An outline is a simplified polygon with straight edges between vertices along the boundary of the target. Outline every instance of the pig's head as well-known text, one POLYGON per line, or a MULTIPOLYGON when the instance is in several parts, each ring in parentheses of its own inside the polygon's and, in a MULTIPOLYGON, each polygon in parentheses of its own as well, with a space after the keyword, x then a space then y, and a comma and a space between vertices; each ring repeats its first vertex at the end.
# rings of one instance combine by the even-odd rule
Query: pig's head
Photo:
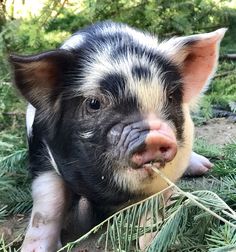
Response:
POLYGON ((218 58, 219 44, 225 32, 224 28, 211 33, 175 38, 159 43, 156 38, 124 25, 105 22, 90 27, 76 34, 64 43, 61 48, 33 56, 12 56, 11 60, 14 70, 15 84, 27 101, 36 108, 36 112, 29 143, 33 142, 35 137, 40 139, 53 166, 76 193, 84 195, 96 202, 119 204, 137 195, 144 194, 148 195, 162 189, 166 186, 163 180, 152 171, 151 167, 153 163, 163 171, 170 179, 175 180, 181 176, 186 168, 192 148, 193 126, 190 118, 189 105, 204 89, 214 73, 218 58))

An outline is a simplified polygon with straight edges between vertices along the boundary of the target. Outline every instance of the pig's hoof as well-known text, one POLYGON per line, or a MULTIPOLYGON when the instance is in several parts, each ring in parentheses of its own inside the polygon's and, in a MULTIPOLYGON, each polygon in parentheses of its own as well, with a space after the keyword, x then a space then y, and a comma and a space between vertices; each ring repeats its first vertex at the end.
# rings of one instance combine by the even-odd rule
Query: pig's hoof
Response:
POLYGON ((54 241, 53 245, 49 240, 43 240, 39 238, 38 239, 26 240, 24 242, 21 249, 21 252, 56 252, 60 247, 61 249, 61 242, 58 241, 58 242, 56 245, 54 241))
POLYGON ((184 174, 184 176, 199 176, 203 175, 209 171, 213 166, 213 164, 205 157, 194 152, 192 152, 188 168, 187 169, 184 174))
POLYGON ((146 251, 146 250, 153 240, 154 238, 157 233, 158 232, 150 232, 152 233, 148 233, 140 237, 139 238, 139 247, 142 252, 146 251))

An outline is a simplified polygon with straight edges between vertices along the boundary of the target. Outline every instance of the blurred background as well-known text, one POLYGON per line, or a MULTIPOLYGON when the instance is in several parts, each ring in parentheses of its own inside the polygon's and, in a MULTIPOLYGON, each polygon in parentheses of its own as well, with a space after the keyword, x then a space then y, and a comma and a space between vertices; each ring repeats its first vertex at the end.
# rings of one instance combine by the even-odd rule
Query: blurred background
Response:
MULTIPOLYGON (((9 53, 24 54, 32 54, 59 47, 66 38, 79 29, 95 22, 109 19, 115 21, 123 22, 135 27, 154 33, 161 39, 177 36, 212 31, 227 26, 228 30, 222 43, 220 57, 220 65, 206 96, 202 99, 199 112, 193 114, 195 124, 199 126, 198 131, 200 138, 205 131, 205 135, 209 136, 207 142, 197 141, 195 149, 199 152, 211 158, 215 163, 215 168, 211 176, 216 180, 220 177, 235 178, 227 182, 228 188, 215 189, 231 207, 236 207, 236 141, 236 25, 236 0, 229 1, 219 0, 193 0, 189 1, 173 0, 78 0, 0 0, 0 235, 5 234, 0 241, 0 252, 6 242, 20 242, 22 237, 22 228, 25 228, 24 220, 31 207, 30 180, 26 170, 27 160, 27 154, 24 117, 26 104, 13 88, 11 80, 11 72, 8 61, 9 53), (232 141, 225 148, 224 144, 226 131, 232 141), (224 121, 218 121, 219 116, 224 121), (221 142, 214 140, 218 137, 221 142), (214 130, 218 125, 222 127, 214 130)), ((229 244, 236 242, 236 236, 229 240, 229 244)), ((195 184, 194 191, 198 186, 202 188, 202 184, 195 184)), ((209 185, 209 179, 205 186, 209 185)))

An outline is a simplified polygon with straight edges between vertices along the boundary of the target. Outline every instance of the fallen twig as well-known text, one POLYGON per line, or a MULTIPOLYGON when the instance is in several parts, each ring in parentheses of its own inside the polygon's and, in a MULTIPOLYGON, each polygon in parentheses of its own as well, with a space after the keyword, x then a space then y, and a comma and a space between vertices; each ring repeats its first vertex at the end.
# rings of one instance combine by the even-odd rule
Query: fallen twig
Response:
POLYGON ((227 59, 232 60, 236 60, 236 53, 232 53, 234 54, 226 54, 220 57, 220 59, 227 59))
POLYGON ((1 114, 5 115, 14 116, 25 116, 25 113, 23 112, 4 112, 1 114))
POLYGON ((213 79, 214 79, 226 76, 232 74, 236 74, 236 70, 231 70, 233 71, 229 71, 221 73, 215 75, 213 79))

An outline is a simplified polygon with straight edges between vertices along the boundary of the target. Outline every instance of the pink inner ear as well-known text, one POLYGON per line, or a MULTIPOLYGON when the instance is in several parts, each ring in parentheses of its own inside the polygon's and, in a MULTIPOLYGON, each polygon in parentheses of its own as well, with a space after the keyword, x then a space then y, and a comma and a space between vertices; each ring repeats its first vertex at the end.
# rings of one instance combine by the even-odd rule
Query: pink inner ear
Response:
MULTIPOLYGON (((56 65, 51 63, 52 62, 43 61, 43 59, 40 63, 36 62, 36 67, 32 69, 30 73, 35 83, 39 88, 42 88, 53 89, 58 80, 58 70, 56 65)), ((35 63, 31 63, 32 66, 35 63)))
POLYGON ((52 63, 52 62, 44 60, 42 60, 38 62, 36 61, 24 63, 20 63, 23 78, 23 82, 26 84, 31 85, 30 88, 37 88, 37 90, 43 89, 48 88, 46 89, 50 89, 54 88, 56 81, 57 83, 58 76, 58 72, 57 65, 52 63))
POLYGON ((216 64, 218 53, 217 49, 217 44, 216 42, 209 44, 207 42, 205 48, 202 40, 199 44, 192 46, 188 55, 184 61, 182 71, 183 80, 184 84, 184 101, 189 102, 192 98, 196 96, 200 93, 204 86, 208 81, 211 76, 214 72, 216 64))

